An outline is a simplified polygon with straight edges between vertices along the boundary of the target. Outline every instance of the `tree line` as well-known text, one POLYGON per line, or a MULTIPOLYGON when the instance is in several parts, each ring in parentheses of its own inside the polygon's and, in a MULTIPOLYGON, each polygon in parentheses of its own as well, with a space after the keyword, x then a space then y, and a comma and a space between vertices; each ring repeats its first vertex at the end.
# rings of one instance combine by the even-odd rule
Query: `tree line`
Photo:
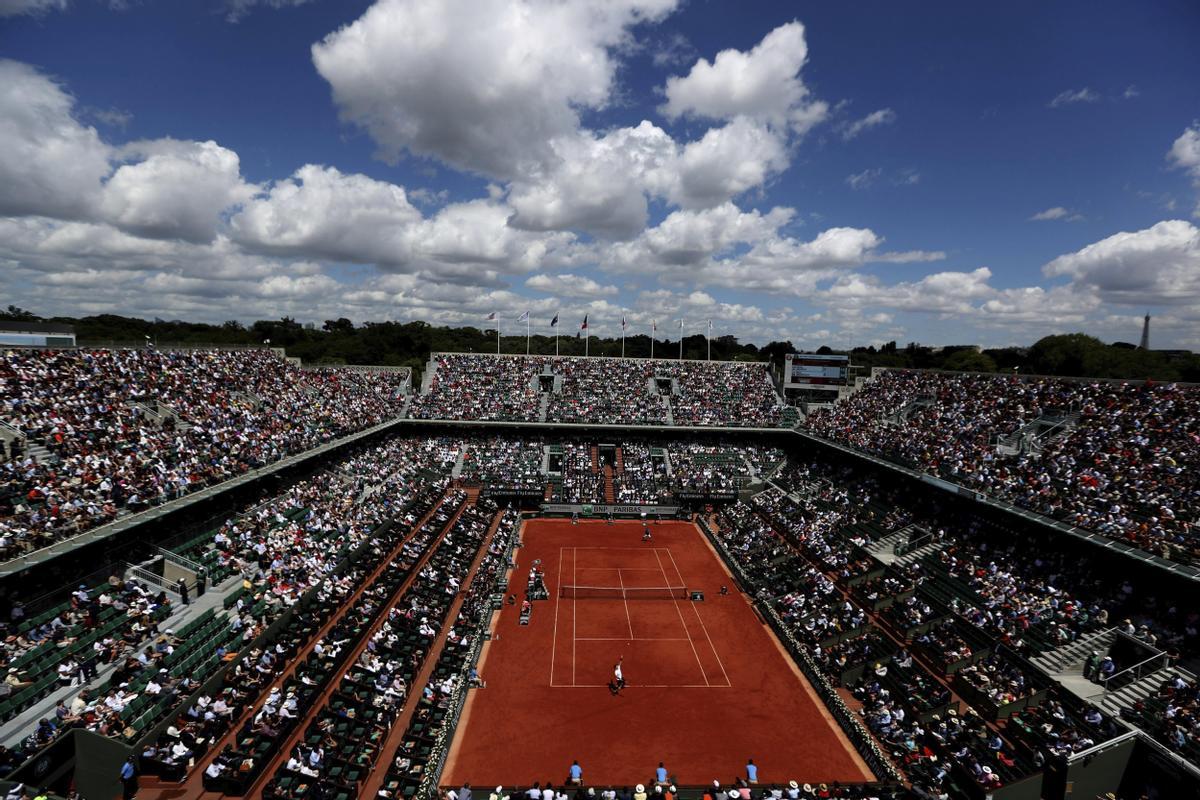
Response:
MULTIPOLYGON (((268 343, 309 364, 408 366, 419 375, 432 352, 497 352, 496 329, 436 326, 423 322, 368 322, 358 326, 346 318, 327 320, 320 326, 300 323, 288 317, 245 324, 232 320, 218 325, 180 321, 150 320, 114 315, 42 318, 29 311, 13 306, 0 313, 0 320, 57 322, 74 326, 79 345, 183 345, 254 346, 268 343)), ((1094 337, 1077 333, 1048 336, 1027 347, 982 349, 972 346, 929 347, 917 343, 856 347, 851 352, 851 363, 859 367, 879 366, 1107 378, 1200 382, 1200 355, 1179 351, 1144 351, 1126 343, 1107 344, 1094 337)), ((711 357, 715 360, 769 361, 779 367, 786 354, 798 351, 791 341, 772 341, 761 347, 728 334, 711 339, 711 357)), ((593 356, 620 356, 623 348, 621 338, 591 336, 586 349, 593 356)), ((624 353, 630 357, 645 358, 651 356, 651 337, 641 334, 624 339, 624 353)), ((702 334, 684 337, 682 351, 684 359, 705 359, 709 345, 702 334)), ((561 355, 584 355, 586 343, 574 329, 557 339, 561 355)), ((680 339, 656 339, 653 348, 656 359, 680 358, 680 339)), ((555 354, 555 337, 535 334, 527 341, 530 354, 555 354)), ((526 353, 526 335, 501 335, 500 352, 508 354, 526 353)), ((823 346, 816 353, 838 353, 846 350, 823 346)))

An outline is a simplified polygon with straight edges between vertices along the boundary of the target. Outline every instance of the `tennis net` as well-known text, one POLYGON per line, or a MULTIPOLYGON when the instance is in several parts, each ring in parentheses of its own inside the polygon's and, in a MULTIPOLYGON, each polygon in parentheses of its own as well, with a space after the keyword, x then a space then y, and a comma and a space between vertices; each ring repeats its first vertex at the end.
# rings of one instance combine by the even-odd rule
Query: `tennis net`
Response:
POLYGON ((687 587, 605 587, 595 586, 561 585, 560 590, 560 597, 572 599, 621 599, 625 600, 644 599, 688 599, 689 595, 687 587))

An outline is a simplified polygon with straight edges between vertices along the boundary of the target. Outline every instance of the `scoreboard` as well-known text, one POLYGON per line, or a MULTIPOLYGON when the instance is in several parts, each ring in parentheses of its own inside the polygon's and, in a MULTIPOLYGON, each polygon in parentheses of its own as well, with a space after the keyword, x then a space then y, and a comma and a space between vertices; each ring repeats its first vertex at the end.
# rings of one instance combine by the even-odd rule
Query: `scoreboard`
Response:
POLYGON ((836 387, 846 385, 848 381, 849 363, 849 355, 828 355, 790 354, 785 357, 785 388, 836 387))

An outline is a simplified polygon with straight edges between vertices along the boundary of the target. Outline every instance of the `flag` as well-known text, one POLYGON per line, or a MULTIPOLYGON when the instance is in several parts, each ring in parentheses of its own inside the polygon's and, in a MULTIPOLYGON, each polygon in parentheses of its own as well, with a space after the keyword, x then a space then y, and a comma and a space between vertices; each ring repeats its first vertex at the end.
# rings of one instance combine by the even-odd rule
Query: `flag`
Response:
POLYGON ((530 311, 525 311, 517 318, 516 322, 524 322, 529 320, 530 315, 530 311))
POLYGON ((497 316, 496 312, 491 312, 487 317, 488 322, 489 321, 495 321, 497 316))
POLYGON ((708 322, 708 330, 711 332, 713 329, 713 323, 711 319, 708 322))
POLYGON ((682 331, 684 327, 684 319, 681 318, 679 321, 679 329, 682 331))
POLYGON ((550 323, 550 327, 557 327, 559 320, 559 315, 556 313, 550 323))
POLYGON ((588 330, 588 315, 585 315, 584 319, 581 325, 580 330, 588 330))
POLYGON ((657 329, 656 320, 652 320, 652 331, 657 331, 657 329))
POLYGON ((621 327, 623 331, 627 326, 627 324, 626 320, 624 316, 622 316, 621 321, 621 327))

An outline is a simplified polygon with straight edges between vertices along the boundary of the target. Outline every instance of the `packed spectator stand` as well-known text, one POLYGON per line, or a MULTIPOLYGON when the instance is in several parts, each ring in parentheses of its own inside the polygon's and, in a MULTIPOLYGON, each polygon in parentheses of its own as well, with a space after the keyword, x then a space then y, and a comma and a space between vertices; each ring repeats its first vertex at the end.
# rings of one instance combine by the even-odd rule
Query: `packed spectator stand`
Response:
POLYGON ((300 369, 270 350, 171 350, 143 349, 9 350, 0 362, 0 422, 16 433, 0 466, 0 556, 13 557, 104 524, 126 514, 155 506, 345 435, 402 415, 409 372, 330 369, 300 369))
MULTIPOLYGON (((268 797, 429 797, 465 695, 481 683, 472 668, 519 530, 520 514, 492 497, 528 491, 531 502, 647 504, 722 501, 707 519, 712 540, 762 614, 879 776, 904 783, 839 789, 839 797, 974 796, 1024 782, 1139 728, 1168 749, 1200 764, 1200 692, 1189 672, 1162 673, 1152 693, 1121 710, 1082 699, 1036 666, 1038 657, 1112 631, 1163 651, 1173 665, 1200 653, 1200 615, 1137 578, 1115 582, 1100 562, 1061 544, 1030 549, 994 524, 907 491, 867 468, 792 456, 765 440, 608 437, 618 442, 615 461, 598 461, 595 436, 447 433, 390 435, 356 447, 176 546, 179 556, 202 566, 218 600, 204 612, 187 616, 176 595, 123 577, 70 589, 53 608, 11 614, 1 655, 10 677, 0 687, 0 717, 7 722, 0 768, 6 775, 78 729, 136 747, 141 774, 168 784, 268 797), (920 557, 879 558, 883 541, 917 530, 933 549, 920 557), (546 472, 551 449, 563 457, 557 479, 546 472), (35 720, 28 715, 57 697, 54 708, 35 720)), ((398 416, 407 400, 389 373, 299 370, 266 351, 165 353, 138 350, 8 355, 4 366, 5 418, 54 455, 53 468, 25 454, 6 462, 9 489, 39 486, 45 503, 25 492, 2 521, 10 555, 109 519, 92 516, 87 503, 119 497, 126 511, 171 498, 166 479, 205 459, 204 484, 398 416)), ((840 405, 808 416, 807 430, 1144 547, 1187 556, 1194 534, 1195 393, 1192 389, 887 372, 840 405)), ((779 425, 779 400, 762 365, 468 356, 440 356, 429 394, 413 398, 412 418, 726 427, 779 425)))
POLYGON ((415 397, 409 414, 415 419, 527 422, 653 426, 774 428, 783 424, 783 405, 765 363, 757 363, 566 357, 436 354, 431 358, 427 389, 415 397))
POLYGON ((1162 384, 889 370, 879 372, 854 394, 830 407, 815 410, 802 422, 802 430, 925 471, 1073 526, 1117 539, 1165 558, 1200 563, 1200 536, 1197 532, 1196 502, 1200 492, 1200 388, 1162 384))

